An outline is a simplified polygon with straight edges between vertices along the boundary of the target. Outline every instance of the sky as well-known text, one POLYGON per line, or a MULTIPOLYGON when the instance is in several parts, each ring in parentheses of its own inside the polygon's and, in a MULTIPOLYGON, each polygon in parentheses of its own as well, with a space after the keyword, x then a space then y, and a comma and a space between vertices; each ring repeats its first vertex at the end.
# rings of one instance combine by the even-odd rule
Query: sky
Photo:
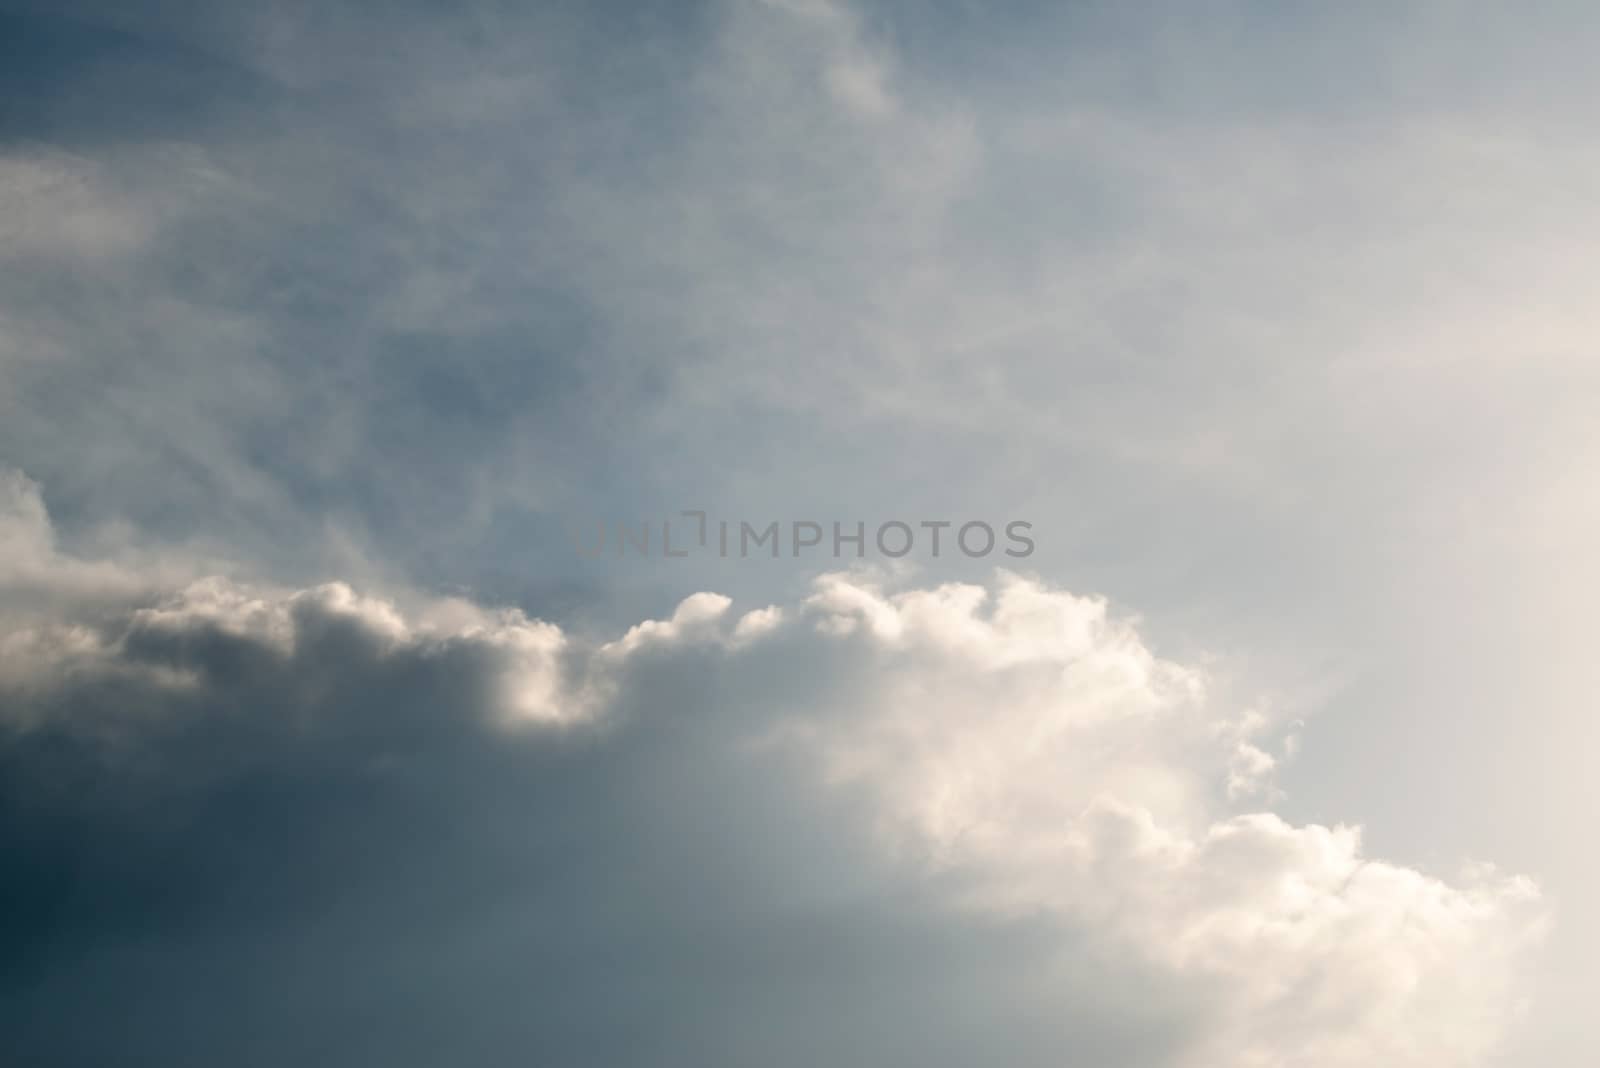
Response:
POLYGON ((497 3, 0 1, 0 1023, 28 1064, 874 1065, 1073 1064, 1131 1068, 1588 1067, 1600 1042, 1588 995, 1600 982, 1600 871, 1582 823, 1597 810, 1593 596, 1600 587, 1600 358, 1595 357, 1600 13, 1583 4, 1068 4, 803 0, 497 3), (739 528, 774 523, 779 546, 740 551, 739 528), (997 532, 992 552, 962 551, 965 523, 997 532), (913 535, 904 556, 876 544, 887 522, 913 535), (645 523, 649 551, 616 544, 645 523), (863 552, 832 543, 862 524, 863 552))

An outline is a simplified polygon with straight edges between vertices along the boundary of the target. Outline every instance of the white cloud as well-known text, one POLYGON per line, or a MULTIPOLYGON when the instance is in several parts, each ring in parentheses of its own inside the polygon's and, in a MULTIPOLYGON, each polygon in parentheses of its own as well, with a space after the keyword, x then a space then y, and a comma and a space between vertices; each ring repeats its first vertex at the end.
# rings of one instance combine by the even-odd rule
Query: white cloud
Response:
POLYGON ((1236 737, 1264 729, 1257 716, 1207 709, 1195 674, 1151 655, 1134 632, 1107 619, 1104 604, 1003 574, 992 611, 985 611, 986 591, 972 586, 910 591, 888 596, 839 576, 825 577, 813 602, 827 632, 884 649, 872 686, 843 714, 793 735, 816 749, 835 778, 870 791, 888 827, 939 865, 964 871, 975 907, 1064 913, 1141 957, 1207 981, 1218 994, 1210 1035, 1183 1062, 1198 1065, 1431 1065, 1479 1063, 1524 1010, 1513 964, 1543 931, 1537 891, 1528 880, 1472 871, 1456 885, 1363 855, 1357 829, 1292 825, 1269 813, 1230 813, 1226 804, 1262 791, 1275 762, 1268 753, 1236 737), (839 627, 839 620, 870 619, 867 627, 839 627))

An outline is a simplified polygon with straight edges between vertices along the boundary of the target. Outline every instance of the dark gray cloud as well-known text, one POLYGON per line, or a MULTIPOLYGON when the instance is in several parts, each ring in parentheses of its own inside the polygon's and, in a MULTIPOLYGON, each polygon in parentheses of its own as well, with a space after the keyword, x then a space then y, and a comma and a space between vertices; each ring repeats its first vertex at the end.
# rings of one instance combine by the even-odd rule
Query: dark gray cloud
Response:
POLYGON ((493 653, 467 640, 393 650, 368 622, 308 601, 293 608, 293 651, 204 620, 118 623, 115 674, 85 665, 58 687, 6 695, 0 748, 1 960, 0 1020, 13 1056, 33 1065, 283 1063, 703 1065, 1060 1063, 1063 1056, 1109 1065, 1163 1064, 1192 1028, 1204 996, 1123 959, 1054 917, 983 920, 951 908, 945 894, 887 863, 864 832, 873 818, 862 800, 818 795, 788 758, 741 754, 739 740, 785 691, 822 702, 815 679, 848 688, 863 669, 802 641, 742 667, 734 685, 720 651, 687 649, 629 670, 601 725, 515 733, 493 728, 493 653), (729 692, 767 679, 760 707, 730 702, 729 692))
POLYGON ((1265 797, 1285 748, 1280 727, 1207 703, 1201 673, 1155 656, 1103 603, 1001 572, 992 585, 896 589, 868 573, 824 575, 803 604, 735 613, 728 598, 705 592, 609 641, 580 638, 522 614, 411 594, 392 602, 334 584, 296 591, 215 578, 169 584, 55 551, 35 491, 19 480, 0 534, 19 554, 0 589, 61 590, 0 615, 0 962, 0 1024, 27 1063, 438 1063, 777 1064, 1172 1064, 1276 1064, 1469 1063, 1496 1049, 1516 1011, 1521 963, 1544 923, 1534 886, 1481 868, 1449 883, 1363 855, 1358 830, 1296 825, 1246 806, 1265 797))

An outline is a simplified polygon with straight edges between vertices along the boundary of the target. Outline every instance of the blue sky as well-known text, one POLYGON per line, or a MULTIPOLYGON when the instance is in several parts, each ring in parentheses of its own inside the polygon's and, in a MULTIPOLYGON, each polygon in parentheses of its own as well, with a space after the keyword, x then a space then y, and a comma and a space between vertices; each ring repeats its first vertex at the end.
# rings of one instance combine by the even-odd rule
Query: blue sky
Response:
POLYGON ((1592 809, 1595 402, 1593 56, 1600 25, 1583 5, 1220 5, 719 3, 307 4, 7 3, 0 15, 0 642, 7 838, 41 875, 13 880, 15 966, 6 971, 37 1063, 97 1063, 106 1053, 55 1028, 86 997, 105 1005, 134 1058, 499 1063, 535 1055, 610 1063, 970 1063, 976 1059, 1137 1065, 1588 1064, 1597 1040, 1585 1002, 1600 931, 1585 906, 1600 881, 1579 822, 1592 809), (580 558, 572 525, 669 518, 687 508, 738 521, 1028 520, 1038 549, 1024 561, 913 553, 904 560, 580 558), (146 1002, 151 975, 199 1000, 183 1012, 146 1002), (278 1020, 305 1026, 303 1046, 270 1036, 278 1020), (295 876, 259 883, 277 855, 295 876))

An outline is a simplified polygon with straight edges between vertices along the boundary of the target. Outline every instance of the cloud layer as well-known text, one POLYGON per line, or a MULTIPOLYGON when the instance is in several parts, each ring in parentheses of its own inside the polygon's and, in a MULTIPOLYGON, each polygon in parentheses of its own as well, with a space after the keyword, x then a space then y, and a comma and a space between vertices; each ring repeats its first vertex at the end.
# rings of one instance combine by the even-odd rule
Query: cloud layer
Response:
POLYGON ((451 600, 363 595, 340 583, 287 591, 213 576, 131 593, 114 564, 86 563, 35 544, 49 523, 27 483, 15 479, 3 529, 34 564, 5 574, 6 588, 70 587, 47 611, 6 616, 0 642, 0 834, 6 851, 4 1021, 29 1063, 347 1062, 694 1064, 1061 1064, 1216 1066, 1472 1065, 1490 1055, 1521 1013, 1519 974, 1545 920, 1534 886, 1481 867, 1447 881, 1364 855, 1357 829, 1293 825, 1247 801, 1266 799, 1287 735, 1263 716, 1214 706, 1201 671, 1159 658, 1106 604, 1003 571, 989 584, 916 588, 865 572, 822 575, 802 604, 737 611, 728 598, 705 592, 611 640, 589 640, 528 617, 451 600), (70 1026, 86 1003, 103 1026, 70 1026))

